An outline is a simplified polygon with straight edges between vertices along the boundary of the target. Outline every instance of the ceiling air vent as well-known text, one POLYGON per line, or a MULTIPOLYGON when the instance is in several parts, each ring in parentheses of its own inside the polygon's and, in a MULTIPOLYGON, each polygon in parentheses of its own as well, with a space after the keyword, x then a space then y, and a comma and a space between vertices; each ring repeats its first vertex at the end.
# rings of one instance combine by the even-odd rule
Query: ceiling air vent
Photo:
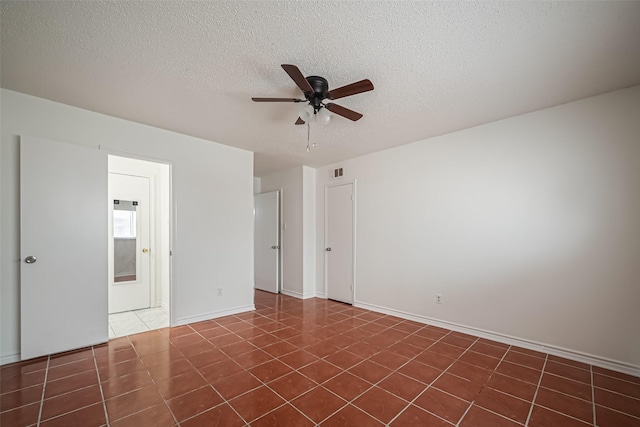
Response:
POLYGON ((330 179, 337 179, 343 177, 343 174, 344 172, 342 167, 328 171, 330 172, 330 179))

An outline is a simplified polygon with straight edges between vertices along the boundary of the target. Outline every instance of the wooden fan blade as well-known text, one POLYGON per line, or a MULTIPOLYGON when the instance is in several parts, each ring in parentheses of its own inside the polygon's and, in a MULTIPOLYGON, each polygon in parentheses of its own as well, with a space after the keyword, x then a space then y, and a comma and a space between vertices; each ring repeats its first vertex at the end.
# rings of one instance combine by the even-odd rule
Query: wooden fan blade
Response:
POLYGON ((301 72, 297 66, 289 64, 281 64, 282 67, 292 79, 301 90, 306 93, 310 92, 314 92, 314 90, 301 72))
POLYGON ((295 125, 301 125, 305 124, 305 120, 304 122, 299 116, 295 123, 295 125))
POLYGON ((328 92, 328 98, 333 100, 357 94, 373 90, 374 87, 371 81, 366 79, 332 90, 328 92))
POLYGON ((255 102, 302 102, 304 101, 299 99, 293 98, 266 98, 252 97, 254 98, 250 98, 255 102))
POLYGON ((363 115, 359 113, 341 106, 333 103, 326 104, 326 108, 330 111, 334 113, 342 116, 353 121, 356 121, 363 117, 363 115))

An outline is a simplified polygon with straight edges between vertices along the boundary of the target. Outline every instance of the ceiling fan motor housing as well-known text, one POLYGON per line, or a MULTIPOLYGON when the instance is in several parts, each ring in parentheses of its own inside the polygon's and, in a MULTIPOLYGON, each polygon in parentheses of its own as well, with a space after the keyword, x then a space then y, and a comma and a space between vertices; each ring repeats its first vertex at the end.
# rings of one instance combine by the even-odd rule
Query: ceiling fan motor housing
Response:
POLYGON ((324 78, 319 76, 307 76, 306 79, 312 87, 314 92, 305 93, 305 97, 310 103, 316 111, 322 107, 321 101, 326 98, 327 98, 329 89, 328 85, 328 81, 324 78))

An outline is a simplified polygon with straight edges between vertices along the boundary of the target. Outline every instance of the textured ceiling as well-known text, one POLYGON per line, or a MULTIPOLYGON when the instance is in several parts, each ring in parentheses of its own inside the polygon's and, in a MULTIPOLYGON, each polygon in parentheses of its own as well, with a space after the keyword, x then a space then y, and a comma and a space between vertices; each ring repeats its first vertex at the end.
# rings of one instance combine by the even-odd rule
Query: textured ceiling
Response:
POLYGON ((640 83, 640 2, 357 2, 353 1, 221 2, 55 2, 1 1, 1 87, 74 106, 254 151, 256 176, 302 164, 315 167, 403 144, 640 83), (319 75, 329 79, 330 89, 369 77, 376 90, 335 102, 365 115, 358 123, 334 116, 329 126, 311 126, 311 139, 319 148, 305 153, 307 126, 295 126, 299 104, 251 103, 251 96, 298 97, 302 94, 280 67, 283 63, 297 64, 305 75, 319 75))

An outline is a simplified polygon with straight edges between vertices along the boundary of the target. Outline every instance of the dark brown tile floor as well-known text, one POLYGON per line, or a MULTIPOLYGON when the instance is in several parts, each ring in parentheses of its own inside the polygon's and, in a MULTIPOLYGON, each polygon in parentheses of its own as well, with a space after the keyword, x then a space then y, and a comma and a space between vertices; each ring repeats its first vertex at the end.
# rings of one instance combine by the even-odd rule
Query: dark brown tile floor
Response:
POLYGON ((360 309, 323 299, 302 300, 256 291, 256 311, 117 339, 100 346, 1 367, 0 426, 193 426, 374 426, 547 427, 640 427, 640 378, 634 377, 544 354, 360 309))

